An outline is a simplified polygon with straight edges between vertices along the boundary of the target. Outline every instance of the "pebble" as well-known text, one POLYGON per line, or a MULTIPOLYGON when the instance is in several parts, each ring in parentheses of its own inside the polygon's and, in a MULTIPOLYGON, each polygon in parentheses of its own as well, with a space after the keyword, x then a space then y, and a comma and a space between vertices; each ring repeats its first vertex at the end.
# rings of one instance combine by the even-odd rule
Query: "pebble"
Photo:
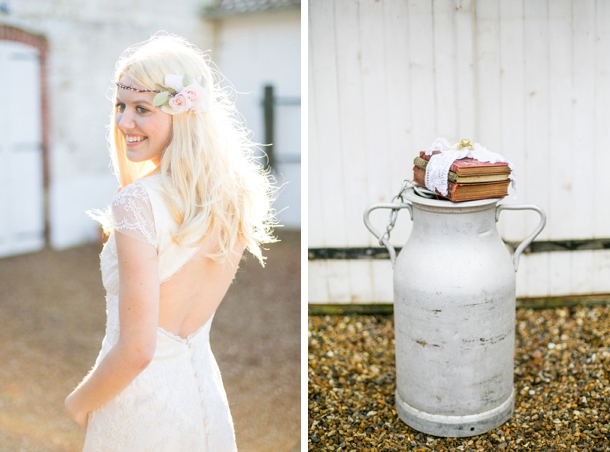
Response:
POLYGON ((516 402, 514 414, 507 423, 482 435, 465 438, 440 438, 421 433, 409 427, 398 418, 395 407, 395 349, 393 320, 391 316, 367 315, 341 316, 313 316, 309 318, 308 387, 308 450, 319 451, 431 451, 446 452, 458 450, 467 452, 499 450, 508 451, 577 451, 598 452, 610 450, 610 305, 542 310, 518 309, 516 319, 515 375, 516 402))

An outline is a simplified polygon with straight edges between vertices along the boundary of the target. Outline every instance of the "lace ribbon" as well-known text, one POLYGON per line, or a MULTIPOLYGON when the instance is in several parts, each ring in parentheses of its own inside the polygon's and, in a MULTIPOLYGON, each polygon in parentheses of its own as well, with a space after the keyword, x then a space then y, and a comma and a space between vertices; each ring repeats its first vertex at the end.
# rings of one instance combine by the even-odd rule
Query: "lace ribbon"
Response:
POLYGON ((501 162, 507 163, 511 171, 509 176, 514 192, 514 197, 516 197, 517 190, 514 166, 501 155, 490 151, 486 148, 478 143, 474 143, 474 149, 457 149, 458 144, 450 145, 447 139, 443 138, 437 138, 430 147, 425 152, 426 155, 432 155, 426 168, 425 182, 426 188, 432 191, 437 191, 445 197, 448 193, 448 177, 451 166, 455 160, 466 158, 472 158, 482 162, 496 163, 501 162), (432 154, 436 151, 440 151, 440 153, 432 154))

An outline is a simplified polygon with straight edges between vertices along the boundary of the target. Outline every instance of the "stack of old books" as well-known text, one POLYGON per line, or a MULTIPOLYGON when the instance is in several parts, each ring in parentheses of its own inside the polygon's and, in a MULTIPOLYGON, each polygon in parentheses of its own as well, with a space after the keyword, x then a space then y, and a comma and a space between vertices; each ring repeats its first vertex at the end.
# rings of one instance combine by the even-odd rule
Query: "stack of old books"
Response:
MULTIPOLYGON (((511 181, 509 177, 511 171, 507 163, 503 162, 495 163, 481 162, 471 158, 464 158, 453 162, 448 175, 448 193, 443 197, 451 201, 456 202, 493 198, 500 198, 508 195, 508 187, 511 181)), ((431 156, 422 151, 419 156, 414 159, 414 181, 425 188, 425 180, 426 168, 431 156)), ((437 195, 442 196, 438 191, 437 195)))

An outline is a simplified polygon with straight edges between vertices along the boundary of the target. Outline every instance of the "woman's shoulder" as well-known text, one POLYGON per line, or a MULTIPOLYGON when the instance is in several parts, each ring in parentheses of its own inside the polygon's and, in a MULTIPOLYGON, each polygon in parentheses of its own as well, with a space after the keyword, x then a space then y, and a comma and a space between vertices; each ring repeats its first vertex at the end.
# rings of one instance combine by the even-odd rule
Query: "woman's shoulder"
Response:
POLYGON ((150 198, 146 186, 139 181, 137 181, 120 189, 115 195, 110 207, 110 214, 113 231, 118 231, 137 239, 148 243, 156 247, 157 243, 155 229, 155 220, 150 198))
POLYGON ((120 205, 126 205, 128 209, 133 210, 145 209, 149 211, 150 217, 154 219, 155 223, 161 232, 171 226, 171 216, 167 202, 166 185, 171 185, 171 181, 163 180, 161 174, 156 173, 137 180, 121 189, 115 196, 113 204, 116 208, 120 205))
POLYGON ((113 199, 113 205, 123 204, 128 201, 135 200, 149 204, 151 200, 162 188, 161 175, 155 174, 137 180, 124 187, 119 188, 113 199))
POLYGON ((139 179, 135 182, 133 183, 138 183, 142 185, 151 186, 161 186, 162 184, 162 177, 161 173, 157 172, 156 172, 149 175, 143 177, 139 179))
POLYGON ((116 206, 124 204, 129 201, 133 200, 148 201, 149 196, 145 186, 140 181, 136 181, 126 186, 119 188, 115 194, 113 198, 112 204, 116 206))

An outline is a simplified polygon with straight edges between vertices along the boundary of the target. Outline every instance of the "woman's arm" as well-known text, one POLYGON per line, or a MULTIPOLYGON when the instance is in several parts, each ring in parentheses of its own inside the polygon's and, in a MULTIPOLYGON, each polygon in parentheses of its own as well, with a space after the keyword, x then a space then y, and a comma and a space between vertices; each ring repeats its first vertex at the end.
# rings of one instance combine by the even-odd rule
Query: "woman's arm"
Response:
POLYGON ((136 378, 148 365, 152 359, 156 348, 156 337, 158 325, 159 287, 157 251, 152 245, 135 239, 119 232, 115 232, 120 276, 119 297, 120 335, 117 343, 97 366, 66 399, 65 406, 69 413, 82 427, 86 428, 87 417, 89 412, 101 406, 116 396, 136 378))

